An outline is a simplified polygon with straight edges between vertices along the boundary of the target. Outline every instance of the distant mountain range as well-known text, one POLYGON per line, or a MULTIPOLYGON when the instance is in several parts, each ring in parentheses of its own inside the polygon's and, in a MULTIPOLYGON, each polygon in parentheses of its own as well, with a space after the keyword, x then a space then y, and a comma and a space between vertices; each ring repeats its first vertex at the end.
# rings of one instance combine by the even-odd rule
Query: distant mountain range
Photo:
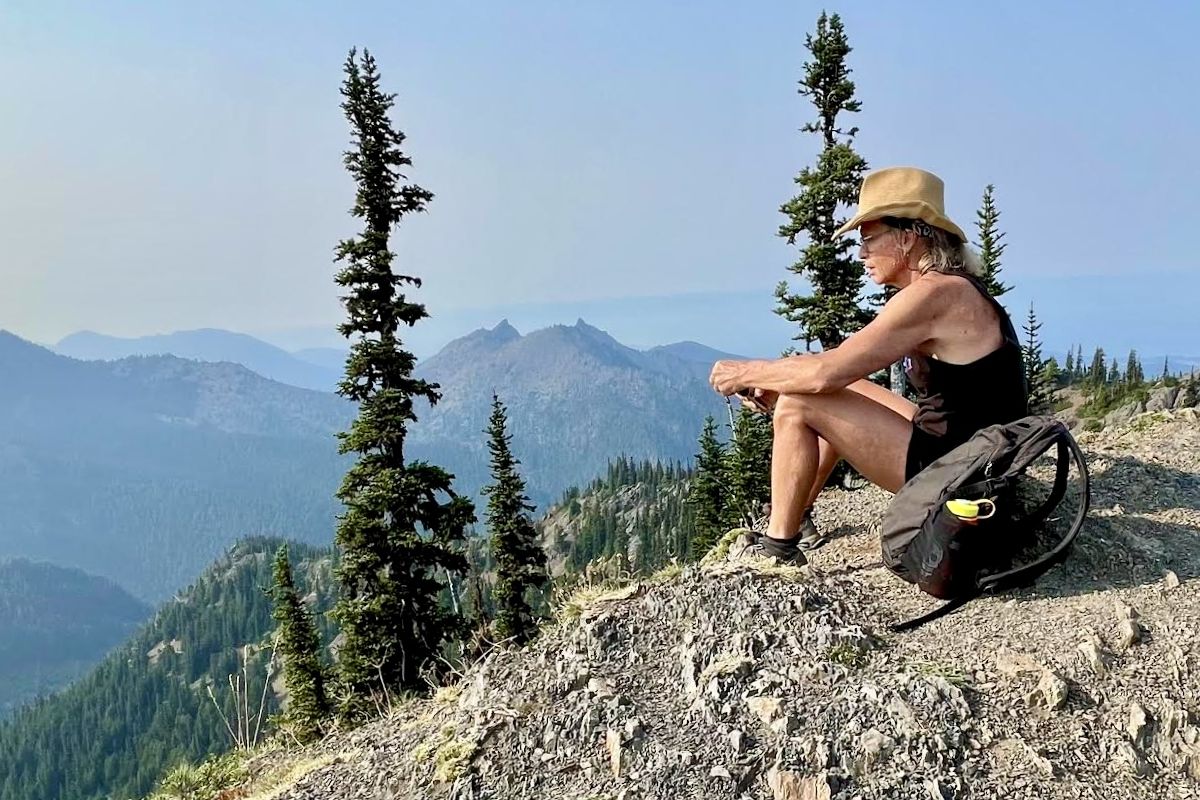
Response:
POLYGON ((690 341, 641 351, 620 344, 608 334, 580 320, 573 326, 553 326, 523 336, 505 320, 490 329, 480 329, 447 345, 440 353, 418 365, 417 374, 440 385, 443 399, 416 424, 408 437, 412 455, 447 465, 466 489, 474 490, 490 479, 485 435, 493 391, 508 407, 514 454, 521 460, 531 497, 542 506, 568 486, 588 482, 603 470, 609 459, 619 455, 684 462, 691 460, 705 415, 724 415, 725 404, 706 382, 713 360, 728 356, 690 341))
POLYGON ((343 372, 345 352, 330 348, 312 348, 292 353, 248 335, 217 329, 200 329, 166 334, 129 338, 114 337, 87 331, 71 334, 54 345, 54 350, 63 355, 85 360, 115 360, 137 355, 172 355, 182 358, 213 362, 229 362, 239 364, 263 376, 285 384, 327 392, 333 391, 343 372))
MULTIPOLYGON (((1016 287, 1000 298, 1020 328, 1032 303, 1042 326, 1043 353, 1065 354, 1068 346, 1082 345, 1088 356, 1097 345, 1123 362, 1130 349, 1137 349, 1146 364, 1160 371, 1164 354, 1170 354, 1173 372, 1200 365, 1200 317, 1194 310, 1194 274, 1189 268, 1166 270, 1150 267, 1123 274, 1099 274, 1053 275, 1048 263, 1021 267, 1021 258, 1011 252, 1000 279, 1016 287)), ((642 349, 670 341, 695 340, 717 349, 758 358, 773 357, 791 345, 797 327, 775 314, 774 285, 746 286, 736 291, 681 292, 668 295, 499 304, 476 308, 430 307, 431 316, 405 335, 405 342, 419 358, 428 358, 465 331, 492 325, 505 317, 521 331, 534 330, 582 317, 629 346, 642 349)), ((318 326, 262 331, 255 334, 285 349, 340 345, 331 321, 318 326)), ((808 284, 782 271, 779 277, 786 277, 793 291, 809 292, 808 284)), ((1055 267, 1069 266, 1060 260, 1055 267)))
POLYGON ((18 559, 0 562, 0 718, 34 697, 51 693, 84 674, 112 648, 126 640, 151 614, 151 608, 108 580, 76 570, 18 559))
MULTIPOLYGON (((80 361, 0 332, 0 471, 0 557, 24 557, 76 568, 112 579, 143 600, 156 602, 170 595, 237 538, 249 535, 279 535, 316 544, 332 542, 339 506, 334 496, 350 460, 337 454, 336 432, 347 429, 355 408, 334 394, 307 390, 264 378, 228 358, 265 351, 240 337, 205 336, 209 342, 236 342, 239 352, 213 352, 220 362, 188 360, 169 355, 131 356, 112 361, 80 361)), ((725 355, 690 341, 639 352, 582 321, 572 326, 555 326, 523 336, 507 322, 463 336, 418 366, 418 374, 440 383, 443 399, 434 409, 420 408, 408 441, 408 457, 428 459, 454 472, 458 491, 474 496, 490 478, 484 433, 493 389, 509 407, 510 428, 532 499, 542 508, 571 485, 592 480, 614 456, 690 461, 704 415, 725 413, 725 405, 706 384, 711 362, 725 355)))
POLYGON ((325 545, 331 540, 338 506, 333 495, 349 462, 337 455, 335 433, 346 428, 355 410, 338 396, 273 382, 237 364, 191 361, 169 356, 132 357, 110 362, 74 360, 0 332, 0 473, 0 556, 23 557, 78 568, 116 581, 142 600, 159 601, 185 584, 238 537, 254 534, 277 534, 325 545))

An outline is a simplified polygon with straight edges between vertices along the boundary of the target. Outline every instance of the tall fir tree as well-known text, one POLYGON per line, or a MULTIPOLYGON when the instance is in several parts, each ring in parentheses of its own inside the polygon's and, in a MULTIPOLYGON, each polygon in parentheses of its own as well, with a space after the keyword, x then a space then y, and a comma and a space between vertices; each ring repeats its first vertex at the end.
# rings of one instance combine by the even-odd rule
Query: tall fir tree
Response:
POLYGON ((1111 386, 1121 382, 1121 375, 1115 355, 1112 359, 1106 379, 1106 383, 1111 386))
POLYGON ((830 240, 843 221, 838 208, 855 203, 866 163, 851 146, 858 128, 839 128, 839 115, 859 112, 861 105, 854 97, 855 89, 846 60, 851 50, 839 15, 820 14, 815 35, 807 34, 805 44, 812 58, 806 62, 798 93, 812 101, 818 119, 803 126, 802 131, 821 135, 823 147, 814 170, 806 167, 794 178, 801 191, 779 209, 788 218, 778 231, 792 245, 802 234, 808 238, 799 260, 788 269, 797 276, 806 278, 813 289, 810 295, 792 294, 786 280, 776 286, 777 313, 800 327, 793 339, 805 342, 807 350, 815 340, 827 351, 869 322, 874 313, 861 305, 865 274, 849 239, 830 240))
POLYGON ((1125 373, 1125 379, 1127 384, 1131 387, 1136 388, 1140 386, 1144 383, 1144 373, 1139 359, 1135 350, 1131 350, 1128 357, 1125 373))
POLYGON ((1076 353, 1074 378, 1075 382, 1082 382, 1085 377, 1084 366, 1082 354, 1082 345, 1078 344, 1076 353))
POLYGON ((717 424, 711 415, 706 418, 698 443, 700 450, 696 457, 695 468, 688 491, 688 502, 694 513, 696 532, 689 549, 691 558, 699 559, 709 551, 722 534, 724 523, 728 516, 726 511, 727 497, 726 452, 717 437, 717 424))
POLYGON ((299 596, 294 580, 287 545, 282 545, 276 553, 273 568, 273 584, 270 592, 273 603, 273 617, 277 624, 278 639, 278 653, 282 657, 288 701, 285 718, 292 732, 300 743, 307 743, 319 737, 332 710, 327 689, 327 671, 321 659, 319 635, 312 617, 299 596))
POLYGON ((1169 357, 1164 356, 1163 368, 1161 378, 1161 380, 1165 380, 1170 377, 1169 366, 1169 357))
POLYGON ((726 504, 726 522, 730 525, 751 525, 760 514, 770 498, 770 472, 773 431, 770 417, 742 407, 733 422, 732 437, 727 455, 725 472, 728 477, 728 500, 726 504))
POLYGON ((507 412, 499 398, 493 393, 492 410, 487 431, 492 483, 482 490, 488 498, 486 517, 492 556, 497 566, 497 577, 493 595, 496 610, 495 633, 498 638, 524 644, 537 634, 538 621, 527 599, 527 592, 539 590, 546 585, 548 578, 545 554, 537 539, 537 532, 530 515, 535 509, 526 496, 525 483, 517 471, 518 461, 511 452, 511 436, 507 430, 507 412))
POLYGON ((1073 381, 1075 369, 1074 366, 1074 348, 1068 348, 1064 370, 1067 382, 1073 381))
POLYGON ((1106 378, 1106 367, 1107 363, 1103 348, 1097 347, 1094 353, 1087 375, 1088 383, 1093 387, 1099 387, 1104 385, 1106 378))
POLYGON ((1026 334, 1026 342, 1022 349, 1022 355, 1029 402, 1029 413, 1034 414, 1048 414, 1053 410, 1055 388, 1052 381, 1048 379, 1042 355, 1042 346, 1038 335, 1041 325, 1038 321, 1031 302, 1026 324, 1022 327, 1026 334))
POLYGON ((999 279, 1001 268, 1001 257, 1008 244, 1002 241, 1005 235, 998 227, 1000 213, 994 202, 994 185, 988 183, 983 194, 981 207, 977 212, 976 224, 979 238, 980 259, 983 270, 981 280, 993 297, 1000 297, 1013 287, 1004 285, 999 279))
POLYGON ((382 92, 377 64, 366 50, 360 59, 353 49, 345 62, 342 108, 352 130, 352 149, 345 153, 344 164, 358 186, 352 214, 364 222, 360 235, 339 242, 335 260, 342 264, 335 281, 347 290, 342 299, 348 318, 338 329, 352 343, 338 394, 356 403, 359 411, 348 432, 340 433, 340 453, 358 455, 336 495, 346 505, 335 537, 341 556, 337 573, 341 594, 334 613, 344 639, 337 661, 346 701, 341 709, 343 719, 354 720, 375 707, 370 698, 397 690, 421 691, 428 687, 421 673, 435 668, 442 646, 462 634, 462 618, 438 598, 451 574, 463 571, 466 562, 456 545, 475 516, 471 502, 454 494, 451 475, 430 463, 405 461, 404 446, 408 425, 417 420, 413 402, 420 398, 434 405, 440 398, 437 386, 413 376, 415 357, 404 348, 398 334, 401 325, 411 326, 428 316, 423 305, 406 299, 405 286, 420 287, 420 278, 394 272, 389 236, 405 215, 423 211, 433 194, 413 184, 404 184, 403 170, 413 162, 401 149, 406 136, 388 118, 396 96, 382 92))

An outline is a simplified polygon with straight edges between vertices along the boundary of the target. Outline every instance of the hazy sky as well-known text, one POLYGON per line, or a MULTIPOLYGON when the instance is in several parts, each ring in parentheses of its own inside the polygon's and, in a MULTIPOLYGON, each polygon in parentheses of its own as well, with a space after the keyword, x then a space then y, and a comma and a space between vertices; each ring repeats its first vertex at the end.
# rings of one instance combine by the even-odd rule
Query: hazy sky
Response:
MULTIPOLYGON (((0 327, 43 342, 83 328, 124 336, 206 326, 252 331, 334 324, 340 316, 330 256, 338 238, 354 230, 348 210, 353 190, 339 160, 349 137, 337 103, 342 60, 354 44, 376 53, 415 165, 411 177, 436 195, 427 215, 406 222, 396 241, 404 267, 427 281, 419 296, 431 311, 693 292, 770 291, 796 254, 775 236, 795 172, 813 159, 817 138, 797 131, 813 112, 795 88, 819 4, 696 2, 358 2, 354 3, 78 2, 0 0, 0 327)), ((1194 267, 1198 244, 1191 212, 1200 174, 1200 107, 1195 103, 1200 16, 1191 3, 986 4, 920 3, 829 3, 845 20, 862 111, 857 147, 873 166, 916 163, 945 177, 950 215, 971 231, 983 185, 994 181, 1008 243, 1004 274, 1012 281, 1169 281, 1171 295, 1194 267)), ((1060 298, 1041 298, 1046 317, 1060 298)))

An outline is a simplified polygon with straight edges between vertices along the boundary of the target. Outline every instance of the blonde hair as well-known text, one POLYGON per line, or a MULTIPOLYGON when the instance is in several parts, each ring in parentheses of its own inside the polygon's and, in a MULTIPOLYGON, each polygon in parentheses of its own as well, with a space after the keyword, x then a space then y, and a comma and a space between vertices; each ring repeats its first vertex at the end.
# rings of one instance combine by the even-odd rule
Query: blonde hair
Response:
MULTIPOLYGON (((885 218, 884 223, 899 223, 890 226, 902 231, 911 231, 915 237, 924 243, 925 251, 918 260, 914 270, 922 274, 932 271, 948 274, 967 274, 977 277, 983 276, 983 267, 978 255, 974 250, 953 234, 918 220, 896 220, 885 218)), ((912 248, 901 248, 906 260, 912 248)))
POLYGON ((921 237, 927 249, 918 260, 917 269, 922 274, 930 271, 934 271, 947 274, 966 273, 976 277, 982 277, 983 267, 978 255, 968 244, 959 241, 957 237, 937 228, 932 228, 931 235, 921 237))

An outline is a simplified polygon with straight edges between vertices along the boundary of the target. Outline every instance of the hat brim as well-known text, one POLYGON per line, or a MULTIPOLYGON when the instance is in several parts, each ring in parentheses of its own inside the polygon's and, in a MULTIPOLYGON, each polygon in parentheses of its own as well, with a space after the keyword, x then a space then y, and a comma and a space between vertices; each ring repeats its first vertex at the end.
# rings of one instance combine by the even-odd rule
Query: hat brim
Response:
POLYGON ((836 240, 847 233, 860 227, 867 222, 878 220, 885 217, 893 217, 922 220, 933 226, 956 236, 964 243, 968 241, 966 236, 959 226, 925 202, 907 202, 884 204, 861 210, 834 233, 832 240, 836 240))

